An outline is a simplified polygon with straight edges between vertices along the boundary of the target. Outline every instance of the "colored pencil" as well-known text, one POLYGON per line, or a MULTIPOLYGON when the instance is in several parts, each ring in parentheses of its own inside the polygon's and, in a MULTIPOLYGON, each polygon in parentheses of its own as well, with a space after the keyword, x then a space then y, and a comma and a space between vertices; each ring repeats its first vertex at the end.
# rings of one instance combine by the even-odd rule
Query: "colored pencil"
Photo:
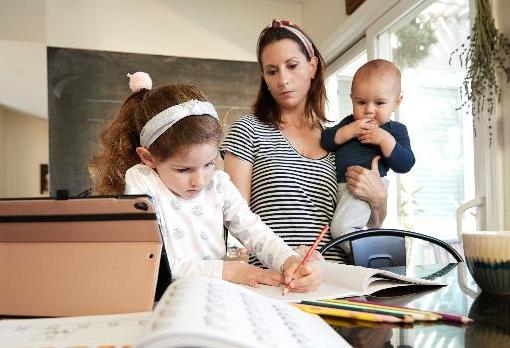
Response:
POLYGON ((315 314, 332 316, 337 317, 374 322, 402 323, 403 320, 394 316, 378 314, 366 313, 358 311, 345 310, 325 307, 320 306, 316 306, 301 304, 292 304, 296 307, 306 312, 315 314))
POLYGON ((355 327, 362 328, 413 328, 415 323, 381 323, 350 319, 334 317, 332 316, 327 316, 325 315, 320 317, 327 323, 332 326, 339 328, 345 327, 346 328, 357 328, 355 327))
POLYGON ((422 312, 423 313, 428 313, 437 316, 439 320, 457 323, 466 324, 473 322, 473 319, 464 316, 446 313, 440 312, 430 311, 418 310, 400 306, 383 304, 378 302, 363 300, 350 299, 347 301, 357 303, 368 304, 385 307, 398 309, 402 310, 422 312))
POLYGON ((395 312, 412 316, 416 321, 435 321, 441 318, 440 316, 434 313, 411 309, 405 308, 399 308, 388 306, 384 306, 373 303, 368 304, 361 301, 339 300, 325 300, 323 301, 334 303, 342 304, 347 305, 360 306, 364 308, 372 308, 378 310, 384 311, 395 312))
POLYGON ((474 320, 468 317, 464 316, 446 313, 440 312, 433 312, 441 316, 441 319, 444 321, 456 323, 467 324, 472 323, 474 320))
MULTIPOLYGON (((365 321, 348 319, 329 316, 322 316, 321 318, 327 323, 332 326, 339 327, 344 327, 353 328, 357 327, 372 328, 377 328, 382 327, 383 323, 377 323, 365 321)), ((386 325, 392 325, 396 327, 400 324, 391 324, 387 323, 386 325)))
MULTIPOLYGON (((317 247, 320 242, 326 233, 329 229, 329 225, 324 225, 320 233, 317 237, 315 241, 309 249, 304 258, 303 258, 294 272, 295 273, 301 268, 303 264, 307 262, 311 256, 313 252, 317 247)), ((289 292, 290 288, 290 282, 286 284, 285 283, 285 288, 283 289, 282 296, 283 296, 289 292)))
POLYGON ((401 319, 405 323, 413 323, 415 318, 411 314, 388 310, 379 309, 367 307, 345 304, 335 303, 327 301, 302 301, 299 303, 309 305, 322 306, 332 308, 343 309, 347 310, 358 311, 368 313, 388 315, 394 316, 401 319))

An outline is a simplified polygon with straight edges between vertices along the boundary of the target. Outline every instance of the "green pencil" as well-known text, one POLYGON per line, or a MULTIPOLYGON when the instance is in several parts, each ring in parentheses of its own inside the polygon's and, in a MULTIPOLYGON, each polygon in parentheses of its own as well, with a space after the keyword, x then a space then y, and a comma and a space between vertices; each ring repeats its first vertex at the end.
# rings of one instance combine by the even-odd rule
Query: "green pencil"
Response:
POLYGON ((435 321, 441 319, 441 316, 437 314, 432 312, 413 309, 402 307, 396 307, 387 305, 372 303, 365 303, 360 301, 340 300, 324 300, 324 301, 342 304, 349 305, 361 306, 365 308, 372 308, 380 310, 384 310, 393 311, 413 316, 416 321, 435 321))

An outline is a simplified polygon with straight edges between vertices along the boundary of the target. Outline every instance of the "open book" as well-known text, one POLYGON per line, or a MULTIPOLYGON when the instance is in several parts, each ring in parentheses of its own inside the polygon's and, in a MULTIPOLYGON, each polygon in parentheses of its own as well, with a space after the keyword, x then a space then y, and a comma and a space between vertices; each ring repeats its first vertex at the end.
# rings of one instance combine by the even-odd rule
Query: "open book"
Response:
POLYGON ((143 348, 200 347, 235 347, 239 348, 272 347, 290 348, 295 347, 349 347, 348 343, 318 316, 306 313, 281 301, 267 298, 240 286, 216 279, 203 277, 191 277, 175 281, 168 288, 158 303, 153 313, 136 313, 123 315, 46 319, 10 320, 0 321, 0 347, 9 347, 39 348, 44 347, 96 347, 100 346, 117 347, 133 346, 143 348))
POLYGON ((410 277, 401 275, 388 271, 368 268, 357 266, 339 264, 327 262, 318 262, 323 272, 323 281, 318 290, 308 293, 292 293, 282 296, 282 287, 263 286, 259 288, 250 288, 260 294, 268 297, 291 302, 299 302, 305 300, 315 300, 341 298, 368 295, 384 289, 402 286, 421 285, 442 286, 447 284, 434 281, 410 277))

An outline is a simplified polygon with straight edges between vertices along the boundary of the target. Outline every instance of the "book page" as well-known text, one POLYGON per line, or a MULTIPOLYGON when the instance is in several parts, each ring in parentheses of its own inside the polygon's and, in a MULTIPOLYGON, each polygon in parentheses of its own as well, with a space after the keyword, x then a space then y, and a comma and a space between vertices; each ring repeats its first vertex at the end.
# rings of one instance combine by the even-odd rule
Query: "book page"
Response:
POLYGON ((301 347, 349 347, 344 339, 340 336, 318 316, 305 313, 285 303, 261 296, 240 286, 217 279, 204 277, 181 278, 171 284, 157 305, 153 316, 142 339, 136 344, 137 348, 163 347, 167 348, 188 346, 235 348, 278 347, 284 348, 301 347))
POLYGON ((46 348, 51 347, 78 347, 82 348, 103 347, 122 347, 129 346, 139 339, 149 320, 151 312, 111 315, 41 319, 30 319, 0 320, 0 347, 46 348))

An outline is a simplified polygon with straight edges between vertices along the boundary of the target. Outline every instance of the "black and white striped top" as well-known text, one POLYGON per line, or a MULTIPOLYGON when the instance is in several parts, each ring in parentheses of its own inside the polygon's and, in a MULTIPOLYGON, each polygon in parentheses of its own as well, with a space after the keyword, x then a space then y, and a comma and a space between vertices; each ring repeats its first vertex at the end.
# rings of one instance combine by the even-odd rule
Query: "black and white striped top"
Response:
MULTIPOLYGON (((261 217, 266 224, 291 247, 313 244, 323 225, 329 224, 334 213, 337 187, 334 154, 330 153, 325 157, 318 159, 306 158, 297 152, 278 129, 262 122, 252 115, 248 115, 235 122, 231 128, 220 148, 222 157, 227 150, 239 158, 253 164, 250 208, 261 217)), ((324 255, 326 259, 333 261, 342 261, 346 258, 344 254, 333 248, 324 255)), ((319 248, 331 240, 329 232, 320 244, 319 248)), ((259 265, 259 261, 255 259, 251 262, 259 265)))

